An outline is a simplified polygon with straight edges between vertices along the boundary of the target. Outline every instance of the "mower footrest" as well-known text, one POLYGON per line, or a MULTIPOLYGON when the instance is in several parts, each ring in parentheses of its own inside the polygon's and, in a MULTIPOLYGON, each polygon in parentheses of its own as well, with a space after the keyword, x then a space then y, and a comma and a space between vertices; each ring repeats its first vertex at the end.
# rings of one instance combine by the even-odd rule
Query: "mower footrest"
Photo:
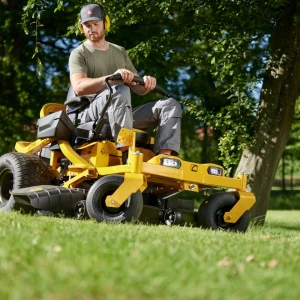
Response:
POLYGON ((12 194, 16 202, 31 206, 39 210, 45 210, 58 213, 73 214, 75 206, 77 202, 86 198, 85 191, 82 189, 77 188, 71 189, 58 186, 46 185, 39 186, 34 186, 20 189, 12 191, 12 194))

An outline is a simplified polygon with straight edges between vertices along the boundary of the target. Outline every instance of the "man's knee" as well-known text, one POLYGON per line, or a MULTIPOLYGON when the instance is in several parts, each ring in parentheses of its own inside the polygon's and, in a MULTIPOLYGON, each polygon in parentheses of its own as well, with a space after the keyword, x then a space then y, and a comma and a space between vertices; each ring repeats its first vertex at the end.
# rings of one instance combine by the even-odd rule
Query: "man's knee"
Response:
POLYGON ((115 88, 115 92, 113 96, 115 103, 118 106, 131 106, 131 98, 130 89, 128 86, 121 84, 123 85, 116 85, 115 88))
POLYGON ((171 113, 170 117, 182 118, 182 107, 180 103, 176 100, 173 98, 169 98, 163 101, 166 101, 165 106, 165 110, 170 111, 171 113))

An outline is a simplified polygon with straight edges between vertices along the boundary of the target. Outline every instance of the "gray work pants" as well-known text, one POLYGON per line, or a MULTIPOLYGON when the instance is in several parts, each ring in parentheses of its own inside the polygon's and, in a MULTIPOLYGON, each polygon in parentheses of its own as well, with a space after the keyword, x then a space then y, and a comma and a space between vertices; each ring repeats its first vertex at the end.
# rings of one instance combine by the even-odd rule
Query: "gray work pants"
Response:
MULTIPOLYGON (((154 152, 156 153, 161 149, 170 149, 174 151, 178 154, 180 149, 180 141, 181 123, 182 109, 180 104, 175 99, 171 98, 160 100, 142 105, 132 110, 131 103, 130 88, 125 85, 117 85, 112 87, 113 91, 112 102, 107 111, 105 116, 109 121, 114 138, 116 139, 121 128, 125 128, 130 129, 135 128, 143 130, 147 129, 151 127, 157 126, 156 143, 155 141, 154 152)), ((105 90, 97 96, 87 109, 80 113, 79 118, 82 124, 96 119, 102 111, 108 97, 108 90, 105 90)))

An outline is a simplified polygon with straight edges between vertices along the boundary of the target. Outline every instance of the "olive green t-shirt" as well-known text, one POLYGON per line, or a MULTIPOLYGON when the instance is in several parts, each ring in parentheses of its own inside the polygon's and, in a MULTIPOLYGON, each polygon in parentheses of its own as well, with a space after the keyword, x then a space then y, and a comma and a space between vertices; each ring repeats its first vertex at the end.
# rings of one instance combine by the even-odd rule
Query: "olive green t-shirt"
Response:
POLYGON ((105 51, 96 49, 87 44, 87 42, 85 42, 79 46, 72 51, 69 60, 69 65, 70 75, 75 73, 82 72, 86 73, 88 78, 96 78, 108 75, 115 73, 117 69, 124 68, 129 70, 137 74, 137 72, 130 59, 126 51, 123 47, 110 43, 109 44, 109 48, 105 51))

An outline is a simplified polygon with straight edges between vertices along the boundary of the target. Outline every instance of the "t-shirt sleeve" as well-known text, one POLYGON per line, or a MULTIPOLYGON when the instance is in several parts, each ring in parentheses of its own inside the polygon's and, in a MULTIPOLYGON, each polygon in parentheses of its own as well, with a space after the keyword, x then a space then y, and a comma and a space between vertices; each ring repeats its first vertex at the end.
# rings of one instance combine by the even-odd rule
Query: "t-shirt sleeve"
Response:
POLYGON ((129 70, 134 73, 137 73, 137 71, 128 55, 125 49, 123 48, 122 47, 122 51, 125 61, 125 68, 129 70))
POLYGON ((71 53, 69 59, 69 67, 70 75, 75 74, 73 73, 78 73, 82 72, 87 74, 87 69, 86 60, 84 56, 82 51, 80 51, 80 48, 75 48, 71 53))

